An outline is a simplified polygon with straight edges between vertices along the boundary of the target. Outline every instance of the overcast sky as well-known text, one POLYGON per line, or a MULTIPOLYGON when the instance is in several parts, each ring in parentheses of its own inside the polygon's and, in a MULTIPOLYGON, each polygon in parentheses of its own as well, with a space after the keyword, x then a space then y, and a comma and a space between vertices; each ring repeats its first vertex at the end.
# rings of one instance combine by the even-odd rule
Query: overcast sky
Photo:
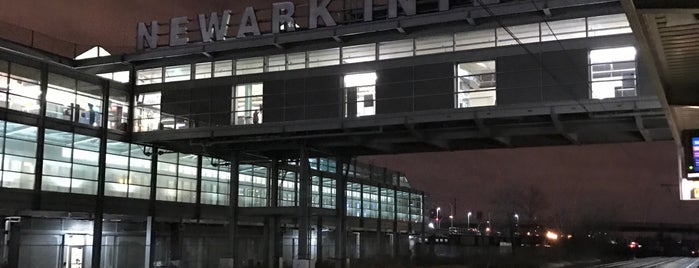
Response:
MULTIPOLYGON (((436 205, 448 208, 448 200, 457 199, 458 217, 463 217, 465 210, 487 211, 492 195, 503 188, 536 186, 545 191, 552 203, 549 213, 564 210, 571 214, 593 211, 613 211, 621 220, 655 222, 697 222, 699 215, 699 203, 679 202, 676 152, 673 142, 643 143, 490 150, 404 155, 393 155, 363 158, 370 162, 406 172, 414 187, 429 192, 436 205)), ((154 20, 167 21, 170 17, 185 16, 193 18, 200 13, 220 12, 228 8, 239 14, 243 6, 254 5, 258 10, 269 9, 271 5, 265 1, 243 0, 166 0, 153 1, 133 0, 79 0, 63 1, 24 0, 20 1, 6 1, 0 11, 0 20, 61 39, 85 45, 96 45, 126 47, 134 47, 137 22, 154 20)), ((294 1, 303 6, 307 1, 294 1)), ((2 34, 13 34, 4 30, 2 34)))

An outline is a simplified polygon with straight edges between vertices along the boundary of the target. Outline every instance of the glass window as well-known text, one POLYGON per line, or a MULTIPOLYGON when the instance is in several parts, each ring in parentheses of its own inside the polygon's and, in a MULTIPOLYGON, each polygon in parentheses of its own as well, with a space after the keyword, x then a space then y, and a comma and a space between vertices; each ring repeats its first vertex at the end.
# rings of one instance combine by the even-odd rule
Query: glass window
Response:
POLYGON ((161 113, 161 92, 150 92, 137 94, 135 96, 134 122, 134 132, 140 132, 158 130, 163 128, 160 123, 161 113))
POLYGON ((190 203, 196 203, 196 184, 198 161, 198 156, 194 155, 177 153, 166 153, 159 156, 157 168, 156 196, 156 200, 190 203))
POLYGON ((196 63, 195 66, 195 79, 204 79, 211 78, 212 74, 212 62, 204 62, 200 63, 196 63))
POLYGON ((236 70, 235 74, 238 75, 261 73, 264 71, 264 57, 256 57, 252 58, 241 59, 236 61, 236 70))
POLYGON ((416 38, 415 41, 415 55, 425 55, 430 54, 452 52, 454 47, 454 36, 450 34, 448 35, 431 36, 416 38))
POLYGON ((334 179, 328 178, 322 178, 322 206, 323 208, 327 208, 334 209, 336 205, 336 182, 334 179))
POLYGON ((376 94, 375 89, 375 85, 377 77, 375 72, 366 73, 350 74, 344 76, 345 96, 345 117, 357 117, 374 115, 376 111, 375 98, 376 94))
POLYGON ((255 83, 253 84, 241 84, 233 87, 233 94, 232 105, 233 109, 232 114, 232 124, 236 125, 253 124, 258 124, 262 123, 262 113, 261 113, 263 101, 263 83, 255 83))
POLYGON ((486 106, 491 106, 496 104, 496 70, 495 61, 484 61, 480 62, 461 63, 457 65, 457 73, 456 82, 457 86, 456 95, 456 108, 462 108, 486 106))
POLYGON ((410 195, 410 220, 414 222, 421 222, 422 220, 423 215, 422 204, 422 196, 417 194, 414 194, 410 195))
POLYGON ((38 114, 40 106, 39 103, 39 98, 42 92, 40 86, 40 71, 37 69, 13 63, 10 63, 9 92, 8 97, 9 108, 15 110, 29 113, 38 114))
POLYGON ((99 148, 100 138, 94 137, 48 129, 45 130, 44 137, 45 141, 43 169, 43 173, 49 177, 42 180, 42 190, 94 195, 97 191, 99 148))
MULTIPOLYGON (((509 31, 522 43, 531 43, 540 42, 540 32, 539 23, 534 24, 530 24, 513 26, 508 27, 509 31)), ((497 46, 514 45, 518 44, 516 40, 503 28, 498 28, 496 32, 497 36, 497 46)))
POLYGON ((338 65, 340 57, 339 51, 340 52, 339 48, 333 48, 329 49, 310 51, 308 53, 308 68, 318 67, 338 65))
POLYGON ((267 168, 259 165, 241 164, 239 167, 239 207, 263 207, 267 206, 267 168))
POLYGON ((402 40, 385 42, 379 42, 379 59, 381 60, 388 59, 405 57, 409 57, 414 55, 414 48, 413 39, 402 40))
POLYGON ((224 60, 220 61, 215 61, 213 64, 213 69, 214 71, 213 76, 215 77, 219 77, 232 76, 233 72, 233 61, 231 60, 224 60))
POLYGON ((596 99, 636 96, 636 49, 633 47, 622 47, 618 48, 600 49, 590 51, 590 71, 591 93, 591 98, 596 99))
POLYGON ((34 189, 35 171, 35 162, 37 130, 35 127, 8 122, 0 121, 0 142, 4 143, 0 147, 0 158, 2 158, 2 173, 0 176, 0 187, 9 188, 34 189))
POLYGON ((205 157, 202 162, 202 173, 201 204, 219 205, 228 205, 229 203, 230 167, 230 163, 220 159, 211 158, 205 157))
POLYGON ((454 37, 455 50, 458 51, 463 50, 467 50, 491 47, 495 47, 495 29, 488 29, 486 30, 472 31, 456 33, 454 37))
POLYGON ((282 71, 286 70, 286 56, 285 54, 282 54, 278 55, 274 55, 266 57, 267 61, 266 69, 267 72, 282 71))
POLYGON ((345 64, 362 62, 375 61, 376 59, 376 46, 375 42, 370 44, 342 47, 342 63, 345 64))
POLYGON ((379 192, 378 187, 374 186, 363 185, 363 216, 366 218, 379 218, 379 192))
POLYGON ((191 65, 189 64, 183 64, 185 65, 169 66, 165 67, 165 75, 164 82, 168 82, 181 81, 190 80, 191 76, 191 65))
POLYGON ((136 84, 139 85, 144 85, 158 83, 162 83, 163 81, 163 70, 162 66, 157 68, 153 68, 149 69, 138 70, 136 75, 137 79, 136 84))
POLYGON ((109 140, 107 144, 105 179, 105 195, 112 196, 145 199, 150 199, 150 184, 151 180, 150 169, 150 157, 144 153, 153 149, 144 146, 117 141, 109 140))
POLYGON ((394 216, 395 207, 394 209, 395 201, 394 195, 395 191, 391 189, 381 189, 381 218, 384 219, 393 220, 395 215, 394 216))
POLYGON ((127 92, 115 89, 110 89, 108 123, 108 128, 115 129, 123 131, 127 131, 129 106, 128 99, 128 94, 127 92))
POLYGON ((631 33, 632 31, 629 25, 629 23, 625 14, 614 14, 612 15, 598 16, 594 17, 590 17, 587 19, 588 31, 588 36, 590 37, 621 34, 627 33, 631 33))
POLYGON ((361 217, 362 209, 361 193, 362 189, 362 185, 358 183, 348 182, 346 190, 347 204, 346 203, 347 209, 347 216, 357 217, 361 217))
POLYGON ((585 18, 579 18, 577 19, 563 20, 555 21, 551 21, 547 23, 543 22, 541 24, 541 28, 542 34, 541 41, 548 41, 569 39, 580 38, 586 38, 585 23, 585 18))
POLYGON ((280 169, 279 174, 279 178, 278 185, 279 189, 278 204, 281 207, 296 206, 297 200, 297 196, 298 182, 296 172, 289 170, 284 170, 280 169))
POLYGON ((306 52, 300 52, 296 53, 291 53, 287 54, 287 70, 291 70, 302 69, 306 68, 306 52))

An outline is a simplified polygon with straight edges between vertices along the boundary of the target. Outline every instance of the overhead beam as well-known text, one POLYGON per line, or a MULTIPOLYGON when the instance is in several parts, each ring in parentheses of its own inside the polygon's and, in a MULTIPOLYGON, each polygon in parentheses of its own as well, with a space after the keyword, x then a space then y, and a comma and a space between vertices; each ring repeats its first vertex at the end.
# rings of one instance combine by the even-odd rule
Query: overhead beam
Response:
POLYGON ((441 140, 430 137, 425 133, 422 131, 420 131, 415 128, 415 124, 404 124, 405 127, 412 136, 418 140, 443 150, 450 150, 450 148, 448 140, 441 140))
POLYGON ((510 137, 496 136, 493 135, 493 132, 490 127, 486 126, 482 118, 481 118, 476 115, 474 119, 474 121, 478 129, 482 136, 487 137, 488 137, 501 144, 504 146, 509 147, 511 146, 511 141, 510 137))
POLYGON ((642 137, 643 137, 644 141, 648 142, 653 141, 652 137, 650 134, 649 130, 646 129, 643 122, 643 118, 639 115, 635 115, 634 117, 637 128, 642 137))
POLYGON ((563 125, 559 118, 558 114, 557 114, 552 110, 551 114, 550 115, 552 122, 554 126, 560 134, 573 144, 578 145, 580 144, 577 134, 569 132, 566 129, 563 125))

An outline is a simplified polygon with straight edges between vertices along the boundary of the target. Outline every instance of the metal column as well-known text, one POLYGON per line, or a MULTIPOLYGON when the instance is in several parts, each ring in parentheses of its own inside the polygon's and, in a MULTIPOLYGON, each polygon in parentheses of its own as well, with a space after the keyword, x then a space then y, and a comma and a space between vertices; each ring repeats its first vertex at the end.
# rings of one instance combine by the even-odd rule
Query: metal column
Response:
MULTIPOLYGON (((343 174, 343 170, 348 162, 346 158, 336 158, 336 171, 335 175, 336 185, 336 224, 335 259, 336 259, 335 266, 337 268, 346 268, 347 232, 346 219, 347 215, 346 208, 347 203, 346 194, 346 189, 347 183, 345 174, 343 174)), ((346 172, 349 172, 349 167, 347 167, 346 172)))
POLYGON ((309 223, 310 219, 310 181, 311 183, 310 174, 310 166, 308 156, 308 152, 305 144, 302 144, 300 149, 299 164, 300 171, 299 174, 299 202, 298 225, 298 255, 299 265, 305 265, 305 260, 310 260, 311 258, 309 243, 310 225, 309 223))
POLYGON ((382 188, 378 185, 378 213, 376 230, 377 244, 379 250, 377 252, 379 256, 385 252, 382 234, 382 221, 381 217, 382 207, 381 192, 382 188))
POLYGON ((322 216, 317 216, 316 233, 316 260, 318 263, 322 262, 323 258, 322 247, 323 249, 322 243, 322 239, 323 221, 322 216))
MULTIPOLYGON (((268 241, 267 242, 267 255, 266 266, 270 268, 275 268, 279 267, 279 255, 281 251, 281 245, 279 226, 279 216, 275 215, 273 216, 266 217, 266 229, 268 241)), ((279 170, 279 159, 273 158, 269 167, 268 178, 268 186, 269 188, 268 193, 269 207, 278 207, 278 192, 279 170)))
POLYGON ((241 263, 238 258, 238 225, 237 227, 238 219, 238 201, 239 179, 239 152, 235 152, 231 155, 230 164, 231 169, 230 171, 231 175, 229 191, 229 195, 228 224, 228 233, 229 253, 233 266, 238 268, 241 263))
POLYGON ((396 257, 399 255, 400 248, 399 246, 400 238, 399 240, 398 223, 398 200, 397 196, 398 192, 398 187, 394 186, 393 188, 394 192, 393 201, 394 199, 394 203, 393 228, 393 256, 396 257))
POLYGON ((98 177, 97 192, 93 225, 92 258, 92 267, 101 267, 102 231, 103 233, 104 204, 105 180, 106 155, 108 132, 108 120, 107 120, 109 112, 109 94, 110 90, 109 82, 105 81, 102 85, 103 94, 102 99, 102 112, 100 136, 100 145, 98 161, 98 177))

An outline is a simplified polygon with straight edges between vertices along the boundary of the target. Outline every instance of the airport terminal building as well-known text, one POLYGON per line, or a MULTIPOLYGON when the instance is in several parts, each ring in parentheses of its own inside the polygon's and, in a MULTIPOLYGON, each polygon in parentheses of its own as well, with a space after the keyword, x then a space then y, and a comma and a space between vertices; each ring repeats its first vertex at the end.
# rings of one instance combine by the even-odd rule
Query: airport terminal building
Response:
POLYGON ((27 43, 9 38, 0 42, 0 214, 5 220, 1 261, 9 267, 153 267, 177 264, 184 267, 243 267, 251 265, 308 267, 307 263, 334 262, 338 268, 355 258, 410 255, 414 239, 425 233, 425 192, 412 188, 403 173, 358 162, 356 157, 366 155, 478 149, 667 140, 673 138, 653 84, 636 51, 634 36, 619 1, 550 0, 546 1, 451 0, 327 1, 269 2, 268 9, 236 6, 206 14, 185 14, 165 22, 151 21, 134 25, 135 50, 108 54, 109 48, 96 47, 78 55, 66 55, 40 43, 27 43))

